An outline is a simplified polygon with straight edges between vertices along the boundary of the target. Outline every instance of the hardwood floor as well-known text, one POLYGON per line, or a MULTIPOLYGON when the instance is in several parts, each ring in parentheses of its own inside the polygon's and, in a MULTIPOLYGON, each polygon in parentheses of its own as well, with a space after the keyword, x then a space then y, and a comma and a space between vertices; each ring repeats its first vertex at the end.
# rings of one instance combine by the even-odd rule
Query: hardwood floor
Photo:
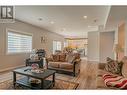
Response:
MULTIPOLYGON (((77 77, 69 76, 71 75, 60 74, 56 74, 56 78, 59 79, 65 80, 73 82, 75 82, 79 83, 79 85, 77 89, 96 89, 96 77, 98 64, 93 62, 88 62, 84 59, 82 59, 81 65, 81 69, 80 73, 77 77)), ((12 79, 12 72, 11 72, 7 71, 9 72, 0 73, 0 82, 6 81, 7 80, 12 79)))
POLYGON ((67 75, 65 75, 57 74, 57 78, 62 79, 73 82, 75 82, 79 83, 79 85, 77 89, 96 89, 96 77, 98 65, 99 64, 95 63, 87 62, 87 61, 83 59, 81 63, 81 69, 80 74, 76 77, 71 76, 67 75))

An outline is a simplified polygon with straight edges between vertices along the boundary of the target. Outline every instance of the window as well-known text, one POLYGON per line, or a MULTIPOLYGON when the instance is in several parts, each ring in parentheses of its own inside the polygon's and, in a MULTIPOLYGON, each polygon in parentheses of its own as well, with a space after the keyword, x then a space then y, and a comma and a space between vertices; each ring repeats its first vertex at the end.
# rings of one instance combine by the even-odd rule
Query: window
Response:
POLYGON ((59 41, 53 41, 53 54, 54 54, 56 50, 61 50, 62 46, 61 42, 59 41))
POLYGON ((64 43, 64 47, 68 47, 68 42, 66 40, 64 43))
POLYGON ((32 48, 32 35, 25 34, 19 33, 12 31, 9 30, 7 33, 7 38, 8 36, 7 40, 8 38, 7 43, 7 53, 18 53, 31 52, 32 48))

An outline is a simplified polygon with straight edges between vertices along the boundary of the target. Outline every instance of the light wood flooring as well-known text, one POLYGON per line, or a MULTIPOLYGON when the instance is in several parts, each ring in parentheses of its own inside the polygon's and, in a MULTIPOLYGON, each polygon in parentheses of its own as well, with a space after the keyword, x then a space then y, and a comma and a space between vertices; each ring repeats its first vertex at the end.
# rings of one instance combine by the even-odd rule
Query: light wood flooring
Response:
MULTIPOLYGON (((87 62, 86 59, 82 59, 81 64, 81 69, 80 73, 77 77, 69 76, 71 75, 60 74, 56 74, 56 78, 59 79, 65 80, 73 82, 75 82, 79 83, 79 85, 77 89, 82 89, 80 90, 85 89, 96 89, 96 77, 98 64, 93 62, 87 62)), ((0 82, 6 81, 7 80, 12 79, 12 72, 8 72, 10 71, 4 73, 0 73, 0 82)))

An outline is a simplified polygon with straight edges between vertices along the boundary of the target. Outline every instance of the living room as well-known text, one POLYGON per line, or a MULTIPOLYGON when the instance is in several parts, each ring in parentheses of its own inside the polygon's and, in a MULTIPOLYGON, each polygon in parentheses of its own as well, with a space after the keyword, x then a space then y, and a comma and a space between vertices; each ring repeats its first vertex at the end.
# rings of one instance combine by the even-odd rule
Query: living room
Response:
MULTIPOLYGON (((103 69, 100 75, 100 68, 104 67, 102 63, 107 63, 107 57, 109 57, 111 61, 118 60, 116 61, 121 61, 126 54, 127 45, 126 37, 127 39, 126 27, 127 29, 126 22, 126 14, 125 14, 127 7, 125 6, 14 6, 15 17, 14 21, 10 22, 3 21, 0 25, 0 62, 1 60, 0 69, 0 75, 1 73, 0 82, 0 89, 29 89, 25 87, 20 83, 16 83, 16 78, 18 79, 22 76, 16 77, 16 74, 24 75, 24 73, 19 71, 19 69, 27 67, 26 59, 31 58, 32 53, 38 49, 42 49, 46 52, 45 56, 41 55, 47 60, 43 60, 48 66, 46 68, 47 72, 44 77, 43 74, 39 76, 34 76, 38 74, 31 73, 29 76, 25 73, 26 76, 41 79, 41 82, 37 80, 28 80, 32 81, 36 81, 42 84, 42 80, 46 78, 51 75, 53 76, 53 79, 51 78, 53 84, 51 89, 67 89, 65 90, 73 89, 71 90, 78 89, 123 89, 116 87, 109 87, 109 85, 106 86, 104 80, 102 80, 102 75, 103 69), (70 52, 74 54, 74 61, 72 56, 67 58, 70 52), (59 54, 62 53, 66 54, 66 58, 62 59, 64 55, 59 54), (50 57, 54 57, 50 61, 50 57), (56 52, 60 53, 55 55, 56 52)), ((6 6, 7 7, 3 6, 3 8, 11 8, 6 6)), ((27 69, 30 74, 29 68, 27 68, 27 69)), ((30 87, 31 90, 35 88, 30 87)), ((126 84, 125 87, 126 90, 126 84)))

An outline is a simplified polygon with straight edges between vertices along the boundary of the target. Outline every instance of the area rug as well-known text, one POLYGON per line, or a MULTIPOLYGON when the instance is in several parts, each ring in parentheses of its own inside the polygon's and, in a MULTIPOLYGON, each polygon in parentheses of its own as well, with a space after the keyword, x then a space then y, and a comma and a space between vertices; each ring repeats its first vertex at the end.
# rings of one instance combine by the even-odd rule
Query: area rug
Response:
MULTIPOLYGON (((56 90, 54 89, 63 90, 72 90, 77 88, 79 84, 74 82, 71 82, 59 79, 56 79, 55 81, 55 85, 52 89, 56 90)), ((12 80, 8 80, 6 81, 5 81, 1 83, 0 84, 0 89, 9 90, 14 90, 13 84, 12 80)), ((17 85, 16 88, 18 90, 25 90, 25 89, 17 85)))

